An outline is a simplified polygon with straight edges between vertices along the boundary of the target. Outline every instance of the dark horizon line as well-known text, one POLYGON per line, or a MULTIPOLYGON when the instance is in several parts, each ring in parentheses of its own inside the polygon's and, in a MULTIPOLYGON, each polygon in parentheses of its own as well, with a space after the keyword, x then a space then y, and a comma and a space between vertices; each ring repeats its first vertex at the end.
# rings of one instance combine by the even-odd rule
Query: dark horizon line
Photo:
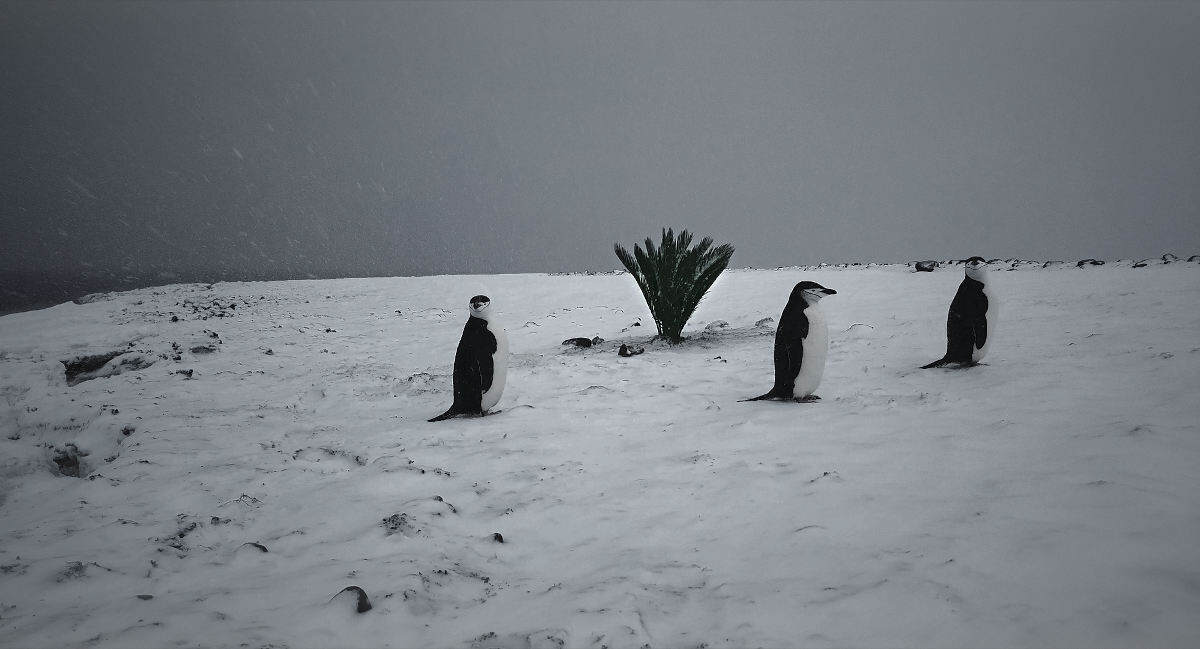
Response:
MULTIPOLYGON (((316 274, 307 272, 285 271, 254 273, 237 273, 230 271, 215 271, 180 274, 175 278, 164 277, 162 272, 150 275, 117 277, 116 273, 100 271, 92 274, 75 271, 0 271, 0 316, 37 310, 81 299, 88 295, 120 292, 180 284, 212 284, 224 282, 256 282, 403 277, 430 277, 448 275, 493 275, 518 274, 575 275, 617 274, 626 272, 623 268, 615 267, 606 271, 524 271, 517 273, 449 273, 338 275, 331 273, 316 274)), ((850 262, 762 267, 749 266, 731 267, 730 270, 768 270, 809 267, 849 267, 875 265, 913 265, 921 261, 936 261, 940 263, 961 263, 961 259, 922 259, 898 262, 850 262)), ((992 258, 988 262, 1052 263, 1069 263, 1064 260, 1028 260, 1015 258, 992 258)), ((1168 252, 1157 258, 1165 262, 1186 258, 1168 252)), ((1191 255, 1185 260, 1191 262, 1200 260, 1200 255, 1191 255)), ((1114 261, 1131 261, 1141 263, 1151 259, 1138 260, 1121 258, 1114 261)), ((1104 262, 1095 258, 1085 258, 1077 264, 1092 260, 1104 262)))

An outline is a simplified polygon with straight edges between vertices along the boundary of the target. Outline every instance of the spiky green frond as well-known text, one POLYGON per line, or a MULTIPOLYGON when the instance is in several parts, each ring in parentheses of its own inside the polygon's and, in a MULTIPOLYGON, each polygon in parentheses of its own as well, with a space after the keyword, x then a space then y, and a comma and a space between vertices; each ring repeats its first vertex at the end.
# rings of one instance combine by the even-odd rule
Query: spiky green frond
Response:
POLYGON ((729 243, 713 247, 713 239, 706 237, 692 247, 693 235, 682 229, 677 236, 672 229, 664 229, 658 247, 649 237, 645 241, 645 250, 635 244, 632 255, 619 244, 614 244, 614 250, 619 259, 635 280, 645 299, 660 335, 672 342, 682 341, 682 330, 706 293, 727 266, 735 249, 729 243))

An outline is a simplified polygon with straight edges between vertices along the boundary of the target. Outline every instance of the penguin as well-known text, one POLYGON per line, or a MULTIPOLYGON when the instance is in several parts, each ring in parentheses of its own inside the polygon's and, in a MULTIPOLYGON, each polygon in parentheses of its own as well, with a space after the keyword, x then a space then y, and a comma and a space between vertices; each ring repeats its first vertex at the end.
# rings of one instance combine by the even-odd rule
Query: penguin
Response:
POLYGON ((962 367, 969 367, 977 364, 984 358, 994 338, 999 304, 989 286, 985 258, 974 256, 965 261, 965 275, 949 308, 946 327, 947 337, 947 352, 942 358, 926 365, 922 369, 935 368, 954 363, 962 367))
POLYGON ((456 352, 453 369, 453 403, 446 412, 428 421, 434 422, 460 415, 484 415, 498 403, 505 386, 508 350, 508 343, 505 331, 498 323, 492 310, 490 298, 484 295, 475 295, 469 302, 469 316, 456 352))
POLYGON ((814 394, 822 378, 829 342, 827 323, 818 303, 824 297, 838 292, 811 281, 801 281, 795 285, 781 316, 777 329, 774 346, 775 386, 767 393, 744 401, 754 401, 768 399, 789 399, 801 402, 812 401, 821 398, 814 394))

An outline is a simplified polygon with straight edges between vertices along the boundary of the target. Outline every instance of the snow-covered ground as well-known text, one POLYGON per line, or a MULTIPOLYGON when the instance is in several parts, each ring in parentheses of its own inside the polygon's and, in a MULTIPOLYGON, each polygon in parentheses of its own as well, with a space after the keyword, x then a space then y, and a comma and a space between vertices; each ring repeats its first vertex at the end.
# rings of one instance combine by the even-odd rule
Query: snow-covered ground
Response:
POLYGON ((903 266, 728 271, 709 293, 678 347, 649 342, 654 327, 628 275, 505 275, 181 285, 139 290, 0 319, 0 647, 720 647, 725 646, 1200 647, 1200 264, 1086 267, 994 264, 990 276, 1005 303, 987 365, 965 370, 916 370, 944 352, 944 318, 963 271, 956 266, 918 274, 903 266), (819 403, 737 402, 771 387, 773 329, 792 285, 805 278, 839 291, 821 303, 830 323, 831 348, 819 403), (499 415, 426 423, 451 402, 451 365, 470 295, 490 294, 509 331, 512 359, 499 415), (67 385, 63 360, 123 351, 89 379, 67 385), (559 344, 576 335, 606 339, 589 350, 559 344), (646 346, 645 354, 623 359, 615 352, 622 341, 646 346), (360 587, 373 608, 358 612, 350 586, 360 587))

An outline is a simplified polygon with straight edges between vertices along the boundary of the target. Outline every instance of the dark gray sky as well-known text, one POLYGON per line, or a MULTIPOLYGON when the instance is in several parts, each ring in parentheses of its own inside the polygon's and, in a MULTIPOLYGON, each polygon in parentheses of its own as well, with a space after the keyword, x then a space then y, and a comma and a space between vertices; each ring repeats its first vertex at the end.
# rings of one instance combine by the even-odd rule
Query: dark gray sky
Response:
POLYGON ((617 268, 612 242, 631 245, 666 225, 735 244, 734 267, 983 256, 1039 259, 1126 258, 1200 253, 1200 3, 1194 2, 441 2, 7 2, 0 3, 0 127, 3 131, 1 272, 38 271, 174 279, 600 270, 617 268))

